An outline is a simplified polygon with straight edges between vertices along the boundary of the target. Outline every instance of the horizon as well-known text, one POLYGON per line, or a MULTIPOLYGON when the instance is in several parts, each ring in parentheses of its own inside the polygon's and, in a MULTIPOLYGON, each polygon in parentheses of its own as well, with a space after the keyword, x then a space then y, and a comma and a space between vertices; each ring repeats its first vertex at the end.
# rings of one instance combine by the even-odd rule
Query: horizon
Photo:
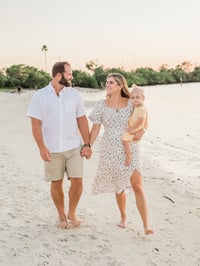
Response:
MULTIPOLYGON (((149 68, 152 69, 157 72, 160 72, 160 69, 163 65, 166 69, 170 69, 175 70, 176 68, 176 67, 180 66, 185 62, 190 64, 191 65, 187 68, 191 69, 188 71, 191 72, 193 71, 195 67, 200 67, 200 65, 196 65, 192 64, 192 62, 186 60, 186 61, 180 63, 180 64, 173 67, 168 66, 170 65, 164 64, 163 64, 156 69, 156 68, 151 67, 147 66, 143 66, 133 69, 128 70, 123 68, 124 67, 119 67, 111 66, 113 67, 101 65, 100 64, 96 67, 101 66, 102 66, 104 70, 109 69, 110 69, 114 68, 123 70, 125 72, 134 72, 138 69, 142 68, 147 69, 149 68)), ((14 64, 10 64, 12 65, 3 68, 2 69, 0 65, 0 71, 11 67, 15 65, 21 65, 29 67, 35 67, 37 70, 44 71, 46 72, 44 68, 39 68, 35 66, 31 65, 27 65, 22 63, 16 63, 14 64)), ((85 67, 84 69, 78 69, 74 68, 72 69, 73 71, 77 70, 80 71, 92 73, 90 72, 93 72, 85 67)), ((51 74, 51 70, 46 73, 51 74)), ((92 59, 91 61, 93 61, 92 59)))
POLYGON ((122 68, 126 71, 132 70, 142 67, 149 67, 157 70, 163 65, 168 65, 169 68, 174 68, 187 60, 194 65, 200 65, 200 55, 199 51, 200 41, 200 37, 196 30, 200 24, 199 11, 200 3, 196 0, 187 1, 171 0, 163 4, 158 0, 152 0, 150 3, 145 0, 124 0, 123 3, 115 3, 114 0, 106 1, 84 0, 86 1, 75 0, 71 3, 67 3, 63 0, 59 0, 55 3, 51 1, 44 0, 41 2, 37 0, 19 0, 15 2, 8 0, 0 5, 2 13, 0 20, 2 27, 2 34, 0 54, 0 69, 7 68, 12 65, 19 64, 29 65, 41 69, 45 70, 44 54, 41 50, 43 45, 47 45, 47 72, 51 72, 52 65, 57 61, 66 60, 71 63, 73 69, 86 70, 85 64, 91 60, 96 62, 100 65, 111 68, 122 68))

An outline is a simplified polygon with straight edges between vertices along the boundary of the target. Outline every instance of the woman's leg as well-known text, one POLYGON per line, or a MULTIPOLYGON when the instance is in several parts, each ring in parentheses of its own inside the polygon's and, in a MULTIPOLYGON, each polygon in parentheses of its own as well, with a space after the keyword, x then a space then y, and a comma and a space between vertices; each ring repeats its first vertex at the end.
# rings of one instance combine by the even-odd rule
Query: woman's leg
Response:
POLYGON ((135 194, 136 202, 137 207, 141 216, 143 222, 144 230, 145 234, 152 234, 153 232, 153 230, 149 228, 148 213, 147 203, 146 201, 142 184, 142 177, 141 173, 137 170, 135 170, 132 175, 131 178, 131 184, 135 194))
POLYGON ((116 199, 118 207, 120 211, 121 216, 121 220, 119 224, 118 225, 119 227, 124 228, 125 228, 126 216, 126 196, 124 192, 123 192, 119 194, 116 193, 116 199))

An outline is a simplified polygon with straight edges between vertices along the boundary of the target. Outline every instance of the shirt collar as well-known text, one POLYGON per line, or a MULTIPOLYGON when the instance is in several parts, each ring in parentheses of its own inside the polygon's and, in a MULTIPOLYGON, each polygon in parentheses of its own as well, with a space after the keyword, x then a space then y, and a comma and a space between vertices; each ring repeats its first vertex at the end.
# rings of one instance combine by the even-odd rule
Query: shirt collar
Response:
MULTIPOLYGON (((49 91, 51 91, 55 93, 55 91, 54 87, 53 87, 51 82, 49 82, 49 91)), ((65 92, 66 90, 67 89, 71 87, 64 87, 60 92, 59 94, 65 92)))

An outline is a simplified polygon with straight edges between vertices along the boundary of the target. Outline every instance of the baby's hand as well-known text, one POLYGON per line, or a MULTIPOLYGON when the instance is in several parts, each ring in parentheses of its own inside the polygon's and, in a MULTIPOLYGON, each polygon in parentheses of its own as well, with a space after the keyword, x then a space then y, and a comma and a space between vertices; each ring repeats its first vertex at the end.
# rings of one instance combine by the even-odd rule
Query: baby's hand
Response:
POLYGON ((127 127, 127 132, 131 134, 134 134, 134 130, 133 127, 129 127, 128 129, 127 127))

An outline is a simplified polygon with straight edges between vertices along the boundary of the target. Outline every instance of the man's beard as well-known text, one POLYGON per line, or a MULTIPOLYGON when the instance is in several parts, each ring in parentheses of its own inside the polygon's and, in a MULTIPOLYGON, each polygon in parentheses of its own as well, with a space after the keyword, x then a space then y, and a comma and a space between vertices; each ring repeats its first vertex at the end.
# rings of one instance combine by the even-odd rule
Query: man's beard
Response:
POLYGON ((59 80, 59 84, 64 86, 67 87, 71 87, 72 85, 71 81, 70 80, 66 80, 63 74, 62 73, 62 77, 60 81, 59 80))

